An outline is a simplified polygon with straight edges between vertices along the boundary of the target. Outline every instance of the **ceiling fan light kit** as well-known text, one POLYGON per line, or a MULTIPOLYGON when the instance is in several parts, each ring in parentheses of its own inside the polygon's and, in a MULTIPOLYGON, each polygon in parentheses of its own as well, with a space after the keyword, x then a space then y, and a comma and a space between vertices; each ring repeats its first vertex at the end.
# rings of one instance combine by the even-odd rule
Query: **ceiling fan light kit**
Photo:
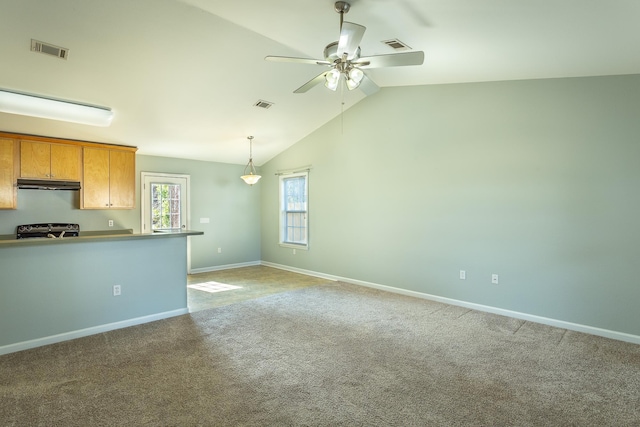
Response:
POLYGON ((324 60, 316 59, 275 56, 266 56, 265 60, 277 62, 288 62, 326 66, 331 69, 321 73, 294 91, 294 93, 303 93, 324 81, 324 85, 329 89, 335 91, 343 79, 348 89, 352 90, 360 87, 361 83, 366 82, 366 90, 362 90, 368 95, 375 92, 380 88, 365 74, 364 69, 368 69, 397 66, 422 65, 424 61, 424 53, 420 51, 362 57, 359 45, 364 35, 366 27, 350 22, 344 22, 343 17, 351 8, 349 2, 339 1, 334 4, 335 11, 340 14, 340 35, 338 41, 328 44, 324 50, 324 60))
POLYGON ((240 178, 246 183, 251 186, 257 183, 261 177, 261 175, 258 175, 253 164, 252 155, 252 144, 253 136, 248 136, 247 138, 250 144, 250 156, 249 161, 245 167, 243 174, 240 178), (247 170, 250 172, 247 174, 247 170))
POLYGON ((334 91, 337 89, 339 81, 341 74, 338 70, 334 69, 331 70, 325 74, 325 86, 331 90, 334 91))
POLYGON ((359 86, 364 77, 364 72, 358 68, 353 67, 344 75, 347 77, 346 82, 347 86, 349 90, 353 90, 359 86))

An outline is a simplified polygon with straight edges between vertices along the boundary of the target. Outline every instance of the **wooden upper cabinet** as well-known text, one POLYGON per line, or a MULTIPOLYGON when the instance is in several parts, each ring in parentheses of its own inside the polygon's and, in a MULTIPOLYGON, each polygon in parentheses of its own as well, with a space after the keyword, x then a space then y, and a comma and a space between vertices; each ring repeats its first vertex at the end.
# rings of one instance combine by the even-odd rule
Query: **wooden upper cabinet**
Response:
POLYGON ((80 209, 135 209, 135 147, 64 139, 41 136, 0 132, 0 209, 16 209, 18 190, 16 184, 18 178, 49 180, 74 181, 81 181, 80 209))
POLYGON ((17 187, 15 186, 17 166, 18 142, 12 139, 0 138, 0 209, 17 209, 17 187))
POLYGON ((110 204, 112 208, 131 209, 135 207, 135 156, 134 152, 124 151, 110 150, 110 204))
POLYGON ((21 178, 44 178, 49 179, 50 171, 50 144, 44 143, 25 141, 21 141, 20 174, 21 178))
POLYGON ((135 205, 135 152, 113 149, 83 147, 83 178, 81 202, 81 209, 133 209, 135 205))
POLYGON ((74 181, 79 181, 81 174, 81 147, 76 145, 53 144, 44 142, 21 140, 20 145, 20 177, 25 178, 31 178, 74 181))
POLYGON ((83 150, 83 178, 81 204, 81 208, 86 209, 109 209, 109 150, 100 148, 89 148, 85 147, 83 150))
POLYGON ((51 178, 54 179, 79 181, 81 177, 81 147, 72 145, 51 144, 51 178))

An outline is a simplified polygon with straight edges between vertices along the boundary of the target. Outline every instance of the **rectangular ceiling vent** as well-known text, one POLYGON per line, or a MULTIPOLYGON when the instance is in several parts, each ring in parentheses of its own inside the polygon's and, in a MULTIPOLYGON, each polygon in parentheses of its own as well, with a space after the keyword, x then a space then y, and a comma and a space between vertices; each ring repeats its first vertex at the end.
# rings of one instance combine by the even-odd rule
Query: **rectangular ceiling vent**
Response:
POLYGON ((31 51, 45 54, 66 60, 68 56, 69 49, 57 46, 43 42, 37 40, 31 39, 31 51))
POLYGON ((255 106, 261 108, 267 109, 271 107, 271 106, 275 104, 272 102, 262 100, 258 100, 254 105, 255 106))
POLYGON ((382 41, 382 44, 383 43, 397 51, 402 51, 411 50, 411 47, 402 42, 397 39, 393 39, 389 40, 382 41))

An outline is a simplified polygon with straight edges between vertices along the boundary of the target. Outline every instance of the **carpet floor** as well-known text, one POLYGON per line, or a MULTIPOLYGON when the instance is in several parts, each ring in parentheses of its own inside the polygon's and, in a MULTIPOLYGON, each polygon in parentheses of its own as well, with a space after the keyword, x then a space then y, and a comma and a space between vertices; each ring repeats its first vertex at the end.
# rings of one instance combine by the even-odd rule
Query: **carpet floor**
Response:
POLYGON ((13 426, 498 426, 640 426, 640 346, 415 298, 336 282, 280 293, 155 322, 16 353, 0 357, 0 425, 13 426))
POLYGON ((187 279, 188 287, 187 291, 189 312, 194 312, 235 303, 278 293, 333 282, 328 280, 265 266, 258 265, 239 268, 220 270, 209 272, 188 275, 187 279), (208 292, 193 286, 208 284, 233 286, 232 289, 219 292, 208 292))

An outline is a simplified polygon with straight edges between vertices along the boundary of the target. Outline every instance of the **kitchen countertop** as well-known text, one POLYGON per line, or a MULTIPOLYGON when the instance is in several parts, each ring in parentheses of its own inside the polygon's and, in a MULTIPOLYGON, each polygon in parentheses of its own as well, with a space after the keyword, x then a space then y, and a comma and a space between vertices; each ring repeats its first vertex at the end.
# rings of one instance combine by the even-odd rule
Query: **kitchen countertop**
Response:
POLYGON ((167 231, 148 233, 133 233, 133 229, 127 229, 123 230, 91 231, 81 231, 78 237, 48 238, 36 238, 16 239, 16 235, 0 235, 0 247, 12 246, 13 245, 24 246, 41 245, 84 242, 105 241, 131 240, 142 239, 152 239, 172 237, 184 237, 204 234, 205 232, 189 230, 183 230, 175 232, 167 231))

